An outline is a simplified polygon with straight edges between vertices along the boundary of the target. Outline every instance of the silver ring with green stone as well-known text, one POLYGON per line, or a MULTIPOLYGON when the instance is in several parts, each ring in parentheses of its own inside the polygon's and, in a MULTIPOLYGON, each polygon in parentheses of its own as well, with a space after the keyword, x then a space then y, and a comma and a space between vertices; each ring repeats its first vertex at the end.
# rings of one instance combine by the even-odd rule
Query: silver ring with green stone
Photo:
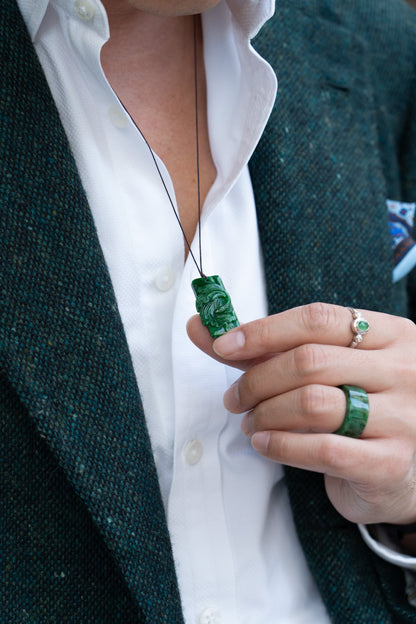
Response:
POLYGON ((361 343, 365 334, 369 331, 370 327, 369 322, 362 316, 360 312, 353 308, 348 308, 352 315, 351 329, 353 333, 353 337, 352 341, 349 346, 355 348, 361 343))
POLYGON ((344 392, 347 402, 347 406, 344 420, 340 428, 333 433, 354 438, 359 438, 363 432, 367 423, 369 411, 369 402, 367 392, 359 387, 347 385, 342 385, 338 387, 344 392))

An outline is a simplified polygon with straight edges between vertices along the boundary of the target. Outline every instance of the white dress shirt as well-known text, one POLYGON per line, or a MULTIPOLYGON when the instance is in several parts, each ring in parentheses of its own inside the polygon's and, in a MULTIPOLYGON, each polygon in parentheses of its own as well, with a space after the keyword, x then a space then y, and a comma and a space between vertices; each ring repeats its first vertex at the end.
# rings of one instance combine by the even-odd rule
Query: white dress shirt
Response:
MULTIPOLYGON (((323 624, 330 622, 307 566, 295 532, 282 467, 257 455, 240 429, 241 417, 226 412, 222 400, 224 391, 241 373, 218 363, 196 349, 186 336, 185 324, 196 308, 190 282, 199 275, 190 257, 184 262, 184 240, 148 149, 107 80, 100 65, 100 50, 109 37, 107 15, 99 0, 18 0, 62 119, 86 190, 102 248, 108 266, 143 402, 168 522, 186 624, 323 624)), ((273 0, 225 0, 203 15, 204 55, 207 84, 209 140, 218 176, 204 203, 201 227, 204 271, 222 276, 241 323, 267 315, 267 306, 253 195, 247 165, 267 121, 276 94, 276 79, 271 68, 251 47, 249 41, 274 10, 273 0)), ((163 163, 158 161, 171 196, 176 201, 172 182, 163 163)), ((198 235, 192 245, 197 256, 198 235)))

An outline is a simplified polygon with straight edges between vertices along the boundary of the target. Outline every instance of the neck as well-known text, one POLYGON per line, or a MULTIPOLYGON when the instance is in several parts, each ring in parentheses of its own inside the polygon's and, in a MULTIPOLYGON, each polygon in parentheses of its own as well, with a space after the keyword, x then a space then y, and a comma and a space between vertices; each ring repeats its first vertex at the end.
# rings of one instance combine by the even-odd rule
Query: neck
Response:
POLYGON ((212 8, 219 4, 220 0, 127 0, 102 0, 104 5, 109 13, 113 14, 132 13, 132 11, 147 13, 160 16, 182 16, 199 14, 212 8))
POLYGON ((145 65, 153 71, 162 64, 166 66, 178 60, 179 56, 189 52, 192 41, 192 16, 176 17, 164 17, 140 11, 128 7, 124 10, 107 10, 110 29, 110 38, 103 50, 104 57, 107 61, 110 57, 123 57, 134 61, 136 68, 145 65))

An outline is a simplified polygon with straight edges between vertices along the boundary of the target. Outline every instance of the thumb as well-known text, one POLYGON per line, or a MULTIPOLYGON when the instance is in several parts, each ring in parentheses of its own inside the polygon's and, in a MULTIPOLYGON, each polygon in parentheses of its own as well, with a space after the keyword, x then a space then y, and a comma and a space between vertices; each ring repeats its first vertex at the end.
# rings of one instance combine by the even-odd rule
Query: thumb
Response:
POLYGON ((214 339, 210 335, 209 331, 202 323, 198 314, 190 318, 186 327, 189 338, 198 348, 214 359, 227 365, 243 370, 247 370, 253 364, 253 360, 235 361, 227 360, 222 358, 216 354, 213 348, 214 339))

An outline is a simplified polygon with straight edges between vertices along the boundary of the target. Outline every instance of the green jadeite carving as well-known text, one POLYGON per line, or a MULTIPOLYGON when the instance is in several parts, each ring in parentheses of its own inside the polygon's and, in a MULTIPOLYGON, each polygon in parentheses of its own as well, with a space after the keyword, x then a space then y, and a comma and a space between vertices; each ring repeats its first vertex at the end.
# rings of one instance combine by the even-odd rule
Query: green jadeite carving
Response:
POLYGON ((201 318, 202 323, 208 328, 212 337, 216 338, 233 328, 240 325, 232 305, 230 297, 226 290, 220 277, 216 276, 206 276, 192 280, 192 288, 196 297, 196 308, 201 318))

